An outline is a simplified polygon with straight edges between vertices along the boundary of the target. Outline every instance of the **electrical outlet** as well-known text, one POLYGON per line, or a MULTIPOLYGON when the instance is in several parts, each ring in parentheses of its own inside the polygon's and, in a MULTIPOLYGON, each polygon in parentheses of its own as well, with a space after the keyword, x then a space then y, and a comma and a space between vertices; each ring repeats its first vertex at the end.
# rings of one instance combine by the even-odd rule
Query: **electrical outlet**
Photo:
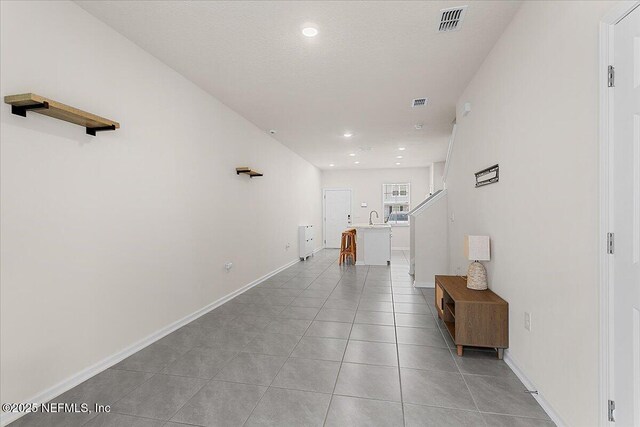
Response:
POLYGON ((525 312, 524 315, 524 326, 526 330, 531 331, 531 314, 527 312, 525 312))
POLYGON ((230 271, 233 266, 233 263, 231 262, 226 262, 224 266, 227 271, 230 271))

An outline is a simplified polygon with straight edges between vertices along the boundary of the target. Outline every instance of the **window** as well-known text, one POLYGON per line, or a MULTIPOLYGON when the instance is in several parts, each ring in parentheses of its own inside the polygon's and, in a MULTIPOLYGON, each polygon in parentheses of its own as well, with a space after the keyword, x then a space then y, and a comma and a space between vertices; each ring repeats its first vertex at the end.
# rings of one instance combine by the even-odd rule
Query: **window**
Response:
POLYGON ((394 184, 383 184, 383 201, 384 221, 393 225, 409 225, 409 220, 408 213, 410 209, 410 183, 396 183, 394 184))

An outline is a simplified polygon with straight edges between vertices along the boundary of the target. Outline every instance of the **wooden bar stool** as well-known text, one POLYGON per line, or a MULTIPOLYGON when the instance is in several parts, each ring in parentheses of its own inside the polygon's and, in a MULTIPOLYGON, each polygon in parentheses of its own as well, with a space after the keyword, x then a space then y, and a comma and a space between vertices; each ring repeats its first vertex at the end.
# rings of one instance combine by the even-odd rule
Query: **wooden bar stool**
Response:
POLYGON ((357 257, 356 233, 356 229, 349 229, 342 233, 341 244, 341 248, 339 258, 339 266, 347 262, 347 258, 351 258, 354 265, 355 265, 357 257))

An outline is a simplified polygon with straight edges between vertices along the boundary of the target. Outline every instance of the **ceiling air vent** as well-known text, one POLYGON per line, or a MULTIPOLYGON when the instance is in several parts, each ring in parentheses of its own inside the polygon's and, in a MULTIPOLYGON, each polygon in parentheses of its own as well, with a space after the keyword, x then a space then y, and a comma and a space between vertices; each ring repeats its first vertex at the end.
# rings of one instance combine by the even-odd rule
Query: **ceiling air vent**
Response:
POLYGON ((418 99, 413 99, 412 103, 412 107, 422 107, 426 105, 427 103, 427 98, 416 98, 418 99))
POLYGON ((462 6, 458 7, 450 8, 440 10, 440 19, 439 23, 438 32, 447 32, 459 30, 465 15, 467 6, 462 6))

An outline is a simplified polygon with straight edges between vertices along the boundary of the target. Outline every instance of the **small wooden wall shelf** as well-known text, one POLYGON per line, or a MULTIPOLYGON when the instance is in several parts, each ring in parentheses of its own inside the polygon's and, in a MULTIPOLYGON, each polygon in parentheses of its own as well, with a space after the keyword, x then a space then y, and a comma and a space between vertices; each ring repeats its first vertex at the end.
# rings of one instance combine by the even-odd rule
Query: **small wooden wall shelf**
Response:
POLYGON ((253 170, 248 167, 239 167, 237 168, 236 169, 237 175, 244 174, 249 175, 250 178, 263 176, 263 174, 259 172, 253 170))
POLYGON ((5 96, 4 101, 12 106, 12 113, 26 118, 27 111, 31 111, 68 122, 85 127, 87 134, 95 136, 98 131, 116 130, 120 127, 119 123, 72 107, 32 93, 5 96))

